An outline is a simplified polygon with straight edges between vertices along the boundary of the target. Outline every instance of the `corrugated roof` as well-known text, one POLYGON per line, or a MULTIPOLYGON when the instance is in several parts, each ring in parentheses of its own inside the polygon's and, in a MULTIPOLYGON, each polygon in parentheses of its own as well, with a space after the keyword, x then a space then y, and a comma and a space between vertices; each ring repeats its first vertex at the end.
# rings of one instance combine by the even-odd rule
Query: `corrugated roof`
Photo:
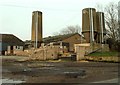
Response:
MULTIPOLYGON (((63 35, 51 36, 44 38, 43 37, 43 42, 46 43, 55 42, 64 40, 74 35, 78 34, 78 33, 74 33, 72 34, 67 34, 63 35)), ((80 35, 81 34, 79 34, 79 35, 80 35)))
POLYGON ((0 34, 0 42, 9 43, 11 45, 18 45, 23 46, 24 44, 24 42, 17 37, 12 34, 0 34))

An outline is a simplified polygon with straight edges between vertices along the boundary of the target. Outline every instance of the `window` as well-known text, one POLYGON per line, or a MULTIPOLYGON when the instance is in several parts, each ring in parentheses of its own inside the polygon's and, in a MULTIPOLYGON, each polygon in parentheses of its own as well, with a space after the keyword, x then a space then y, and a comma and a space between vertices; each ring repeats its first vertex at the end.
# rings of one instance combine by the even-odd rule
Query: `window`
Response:
POLYGON ((20 49, 20 46, 17 46, 17 49, 20 49))

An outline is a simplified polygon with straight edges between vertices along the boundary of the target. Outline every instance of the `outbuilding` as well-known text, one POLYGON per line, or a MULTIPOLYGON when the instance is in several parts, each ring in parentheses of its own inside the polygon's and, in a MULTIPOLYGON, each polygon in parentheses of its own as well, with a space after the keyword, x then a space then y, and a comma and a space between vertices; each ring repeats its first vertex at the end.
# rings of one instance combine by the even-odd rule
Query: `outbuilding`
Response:
POLYGON ((68 47, 70 52, 74 52, 74 44, 78 44, 86 42, 86 41, 83 36, 78 33, 74 33, 70 34, 60 35, 55 36, 51 36, 44 38, 43 39, 43 43, 47 43, 56 42, 68 43, 70 45, 66 47, 68 47))
POLYGON ((24 49, 24 42, 20 39, 12 34, 0 34, 0 55, 10 54, 14 54, 15 51, 23 51, 24 49))

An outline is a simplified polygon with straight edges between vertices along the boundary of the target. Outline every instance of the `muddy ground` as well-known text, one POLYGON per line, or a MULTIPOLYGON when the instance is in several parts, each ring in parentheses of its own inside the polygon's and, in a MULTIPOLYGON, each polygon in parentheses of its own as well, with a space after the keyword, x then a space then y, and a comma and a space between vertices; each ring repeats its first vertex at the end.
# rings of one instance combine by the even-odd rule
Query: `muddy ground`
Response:
POLYGON ((23 83, 89 83, 94 82, 101 81, 118 78, 118 63, 114 63, 100 62, 85 62, 67 61, 57 61, 59 60, 52 61, 21 61, 18 59, 22 59, 24 60, 25 57, 20 57, 18 58, 9 56, 7 57, 0 58, 2 59, 2 78, 4 79, 8 78, 7 79, 19 80, 26 81, 23 83))

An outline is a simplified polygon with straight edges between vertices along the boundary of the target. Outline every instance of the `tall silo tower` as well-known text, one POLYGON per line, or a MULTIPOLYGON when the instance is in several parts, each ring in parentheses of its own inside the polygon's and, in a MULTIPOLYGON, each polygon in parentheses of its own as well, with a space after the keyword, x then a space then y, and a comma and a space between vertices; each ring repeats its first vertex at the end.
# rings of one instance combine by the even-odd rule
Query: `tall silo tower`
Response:
MULTIPOLYGON (((120 40, 120 0, 118 3, 118 19, 119 29, 118 27, 119 31, 118 29, 119 36, 118 34, 119 37, 118 40, 120 40)), ((118 50, 118 56, 120 56, 120 50, 118 50)), ((119 45, 118 48, 120 47, 119 45)))
MULTIPOLYGON (((119 33, 120 31, 120 0, 118 3, 118 19, 119 29, 119 33)), ((119 35, 120 37, 120 32, 119 35)), ((120 38, 119 39, 120 41, 120 38)))
POLYGON ((96 9, 92 8, 86 8, 82 10, 82 33, 84 36, 88 44, 89 43, 96 42, 97 37, 97 33, 96 20, 96 9))
POLYGON ((96 19, 97 23, 96 21, 97 25, 98 34, 97 38, 97 42, 102 44, 103 42, 104 44, 104 36, 106 33, 105 26, 104 13, 102 12, 96 12, 96 19))
POLYGON ((32 29, 31 38, 31 42, 34 47, 35 48, 36 48, 40 47, 42 40, 42 12, 38 11, 34 11, 32 14, 32 29))

